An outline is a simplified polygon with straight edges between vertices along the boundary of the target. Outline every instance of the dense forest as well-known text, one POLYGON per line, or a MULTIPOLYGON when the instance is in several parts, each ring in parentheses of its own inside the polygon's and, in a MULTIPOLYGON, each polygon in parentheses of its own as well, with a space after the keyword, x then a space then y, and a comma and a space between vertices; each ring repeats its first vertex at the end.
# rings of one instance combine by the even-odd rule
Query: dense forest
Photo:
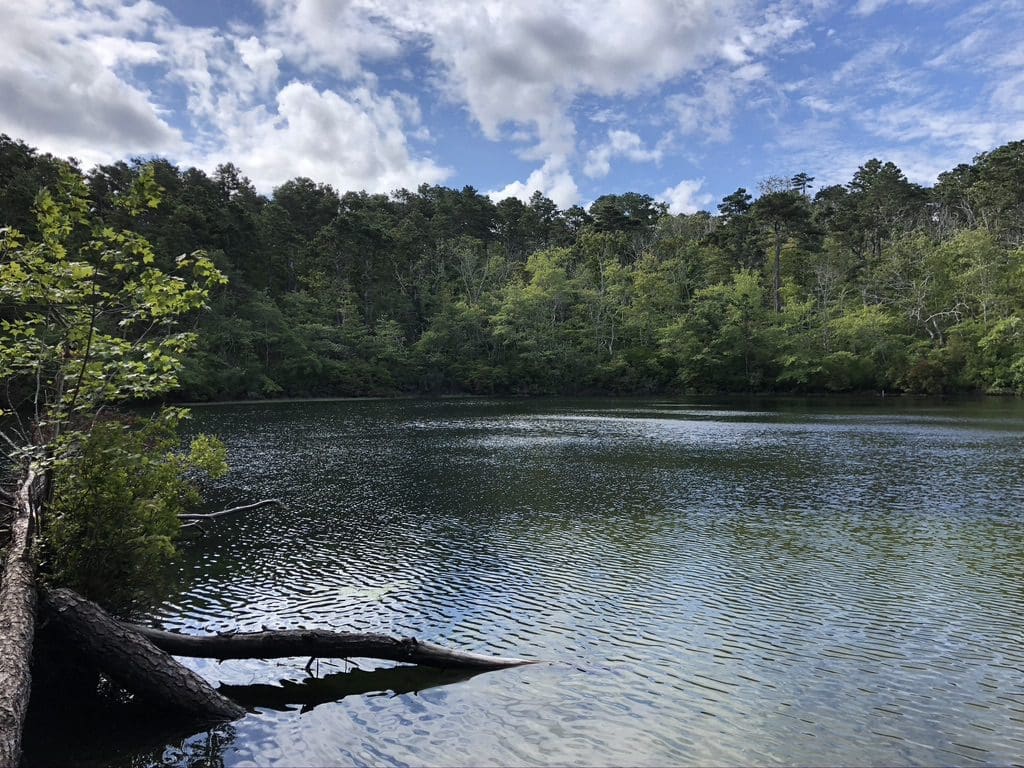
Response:
MULTIPOLYGON (((121 162, 82 172, 96 216, 116 229, 129 228, 152 242, 158 263, 203 249, 228 279, 198 320, 199 346, 188 358, 177 397, 191 400, 402 393, 579 393, 889 391, 940 393, 972 391, 1024 393, 1024 142, 1018 140, 942 174, 933 189, 911 183, 895 164, 871 159, 846 184, 816 188, 809 174, 763 180, 754 193, 741 188, 723 199, 713 214, 669 215, 664 205, 640 193, 602 195, 590 207, 562 210, 538 192, 526 203, 511 197, 496 203, 471 187, 423 186, 386 195, 339 191, 307 178, 295 178, 263 197, 234 165, 222 165, 211 175, 162 160, 121 162), (162 189, 160 206, 132 219, 118 203, 147 165, 162 189)), ((0 135, 0 223, 37 238, 34 202, 40 189, 54 184, 64 161, 0 135)))

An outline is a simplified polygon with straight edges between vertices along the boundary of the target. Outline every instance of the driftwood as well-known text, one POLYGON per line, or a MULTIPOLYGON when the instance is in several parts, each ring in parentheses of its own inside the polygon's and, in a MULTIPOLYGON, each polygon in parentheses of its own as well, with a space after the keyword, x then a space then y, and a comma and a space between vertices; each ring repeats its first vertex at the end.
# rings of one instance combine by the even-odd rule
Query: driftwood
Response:
POLYGON ((352 634, 321 630, 283 630, 201 636, 191 636, 133 625, 126 626, 171 655, 223 659, 304 657, 321 658, 373 658, 447 669, 478 670, 492 670, 536 663, 532 660, 491 656, 455 650, 413 638, 399 639, 379 634, 352 634))
POLYGON ((210 513, 190 513, 178 515, 179 520, 186 521, 195 521, 206 520, 270 505, 284 506, 283 502, 278 499, 266 499, 254 503, 230 508, 216 512, 210 513))
POLYGON ((49 616, 76 651, 119 686, 165 708, 198 721, 213 722, 237 719, 244 714, 243 708, 221 695, 200 676, 182 665, 141 635, 112 617, 95 604, 70 590, 58 589, 45 595, 43 599, 49 616))
POLYGON ((37 488, 36 475, 30 471, 15 495, 16 500, 9 543, 0 586, 0 766, 16 766, 20 760, 21 736, 31 688, 31 665, 37 605, 34 563, 31 550, 37 488))

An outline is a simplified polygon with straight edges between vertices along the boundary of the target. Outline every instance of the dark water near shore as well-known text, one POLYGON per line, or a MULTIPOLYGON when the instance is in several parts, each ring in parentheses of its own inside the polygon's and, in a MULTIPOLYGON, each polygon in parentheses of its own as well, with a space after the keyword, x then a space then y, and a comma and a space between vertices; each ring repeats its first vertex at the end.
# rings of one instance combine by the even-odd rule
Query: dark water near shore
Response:
POLYGON ((319 662, 307 676, 303 660, 189 663, 252 709, 247 718, 209 733, 191 734, 150 722, 108 733, 77 734, 64 752, 37 751, 37 759, 115 764, 336 765, 878 765, 1011 764, 1024 758, 1024 404, 1006 399, 954 404, 884 399, 856 405, 826 401, 428 401, 410 400, 210 406, 194 410, 195 427, 221 436, 229 446, 233 473, 214 490, 212 507, 277 496, 289 505, 218 520, 181 548, 179 593, 155 610, 153 619, 182 632, 317 626, 415 636, 470 650, 543 659, 545 664, 470 677, 420 670, 379 670, 387 662, 319 662))

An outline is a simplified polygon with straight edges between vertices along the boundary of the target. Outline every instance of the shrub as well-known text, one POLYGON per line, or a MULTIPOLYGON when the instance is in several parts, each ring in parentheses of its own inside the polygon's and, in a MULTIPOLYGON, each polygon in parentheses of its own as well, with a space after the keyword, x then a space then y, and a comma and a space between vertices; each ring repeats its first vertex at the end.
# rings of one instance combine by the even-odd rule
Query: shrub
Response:
POLYGON ((174 542, 180 530, 178 515, 200 500, 191 478, 199 471, 218 477, 227 471, 224 446, 218 440, 202 435, 193 440, 188 451, 183 453, 176 428, 185 412, 168 409, 152 419, 118 419, 97 423, 88 434, 78 434, 73 444, 65 444, 54 466, 54 496, 42 535, 42 569, 50 585, 70 587, 114 612, 123 612, 153 594, 160 581, 161 566, 174 555, 174 542))

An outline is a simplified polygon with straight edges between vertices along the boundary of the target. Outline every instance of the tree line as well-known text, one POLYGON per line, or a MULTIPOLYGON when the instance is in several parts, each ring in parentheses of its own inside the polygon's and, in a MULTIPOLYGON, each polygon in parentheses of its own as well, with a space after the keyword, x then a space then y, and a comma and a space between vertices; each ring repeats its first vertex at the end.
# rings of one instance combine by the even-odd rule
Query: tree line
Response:
MULTIPOLYGON (((228 283, 217 288, 193 329, 197 342, 185 357, 177 397, 192 400, 411 393, 544 394, 598 393, 892 391, 942 393, 975 391, 1024 393, 1024 140, 1006 144, 942 174, 933 188, 913 184, 895 164, 871 158, 845 184, 817 187, 809 174, 763 180, 754 192, 741 188, 724 198, 715 211, 669 216, 665 205, 641 193, 605 194, 588 207, 561 209, 541 194, 495 202, 471 187, 423 186, 386 195, 339 191, 307 178, 290 179, 265 197, 230 163, 211 174, 161 160, 136 160, 74 171, 86 185, 92 215, 116 231, 131 231, 151 243, 156 267, 170 272, 179 257, 203 250, 228 283), (163 200, 157 208, 128 212, 123 203, 142 174, 151 174, 163 200)), ((6 136, 0 138, 0 222, 35 239, 37 193, 57 182, 63 162, 6 136)))

